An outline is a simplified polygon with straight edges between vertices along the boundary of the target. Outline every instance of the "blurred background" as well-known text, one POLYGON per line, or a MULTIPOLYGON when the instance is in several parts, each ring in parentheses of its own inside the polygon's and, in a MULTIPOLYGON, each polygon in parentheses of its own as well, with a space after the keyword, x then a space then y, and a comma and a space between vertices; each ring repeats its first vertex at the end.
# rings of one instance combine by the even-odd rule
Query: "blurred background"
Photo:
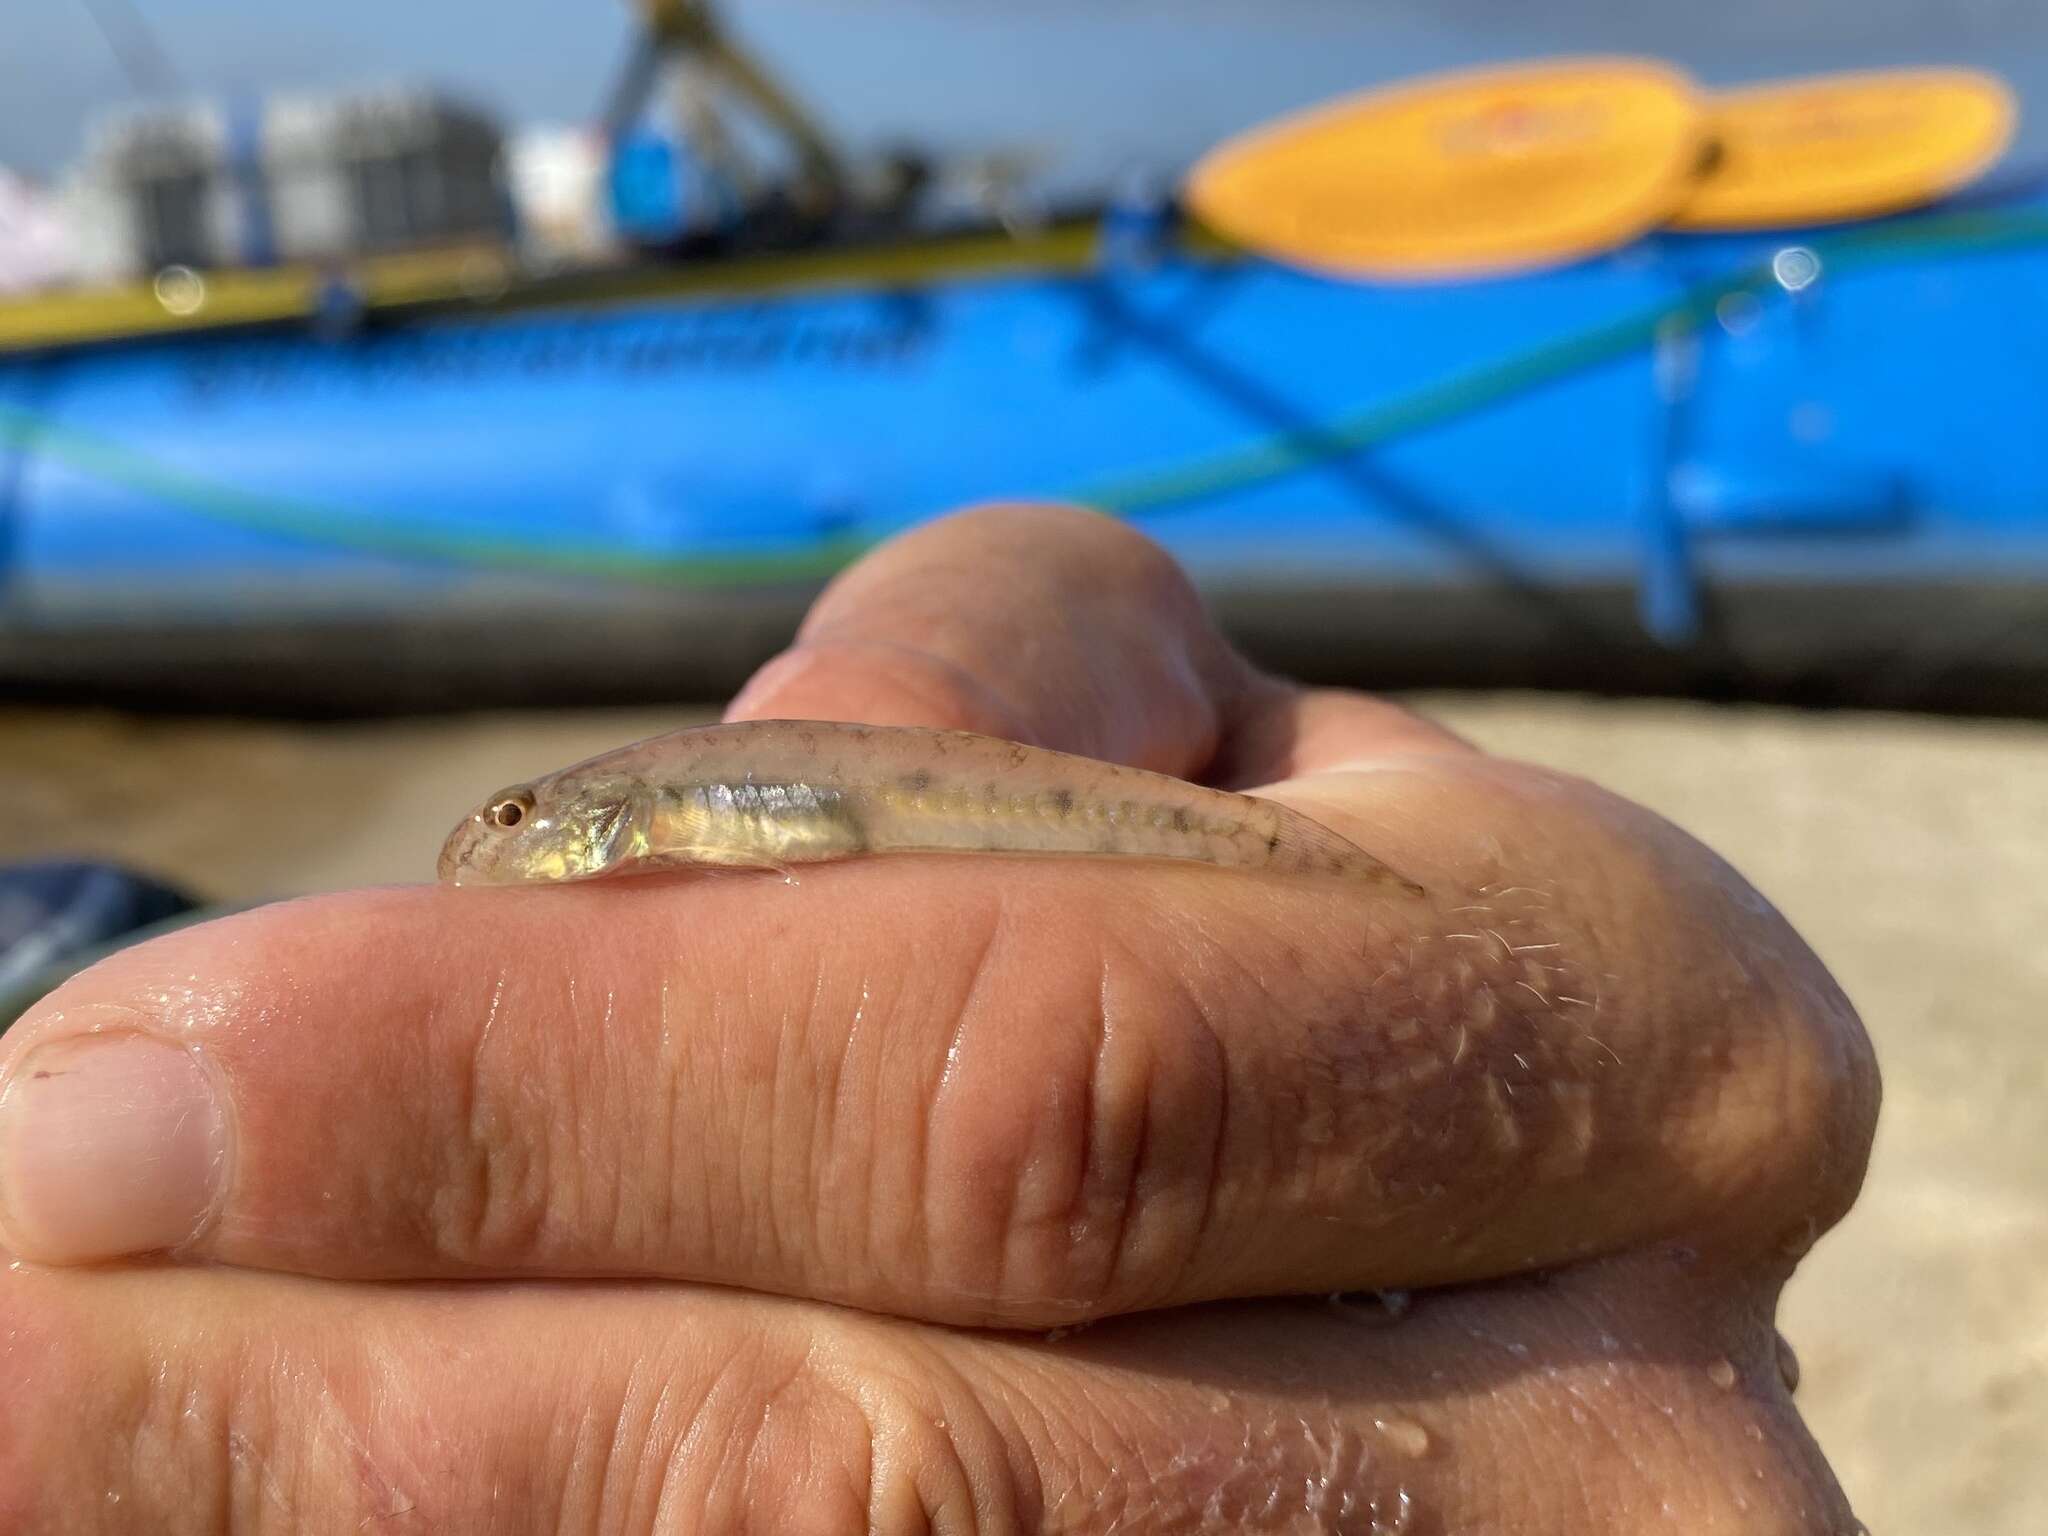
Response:
POLYGON ((10 20, 0 72, 0 792, 0 1021, 104 947, 225 907, 368 882, 426 879, 442 832, 488 787, 708 714, 788 633, 823 579, 889 534, 977 499, 1061 496, 1131 519, 1173 550, 1247 649, 1298 674, 1398 691, 1490 748, 1585 773, 1677 820, 1737 862, 1806 932, 1864 1010, 1886 1068, 1886 1113, 1866 1201, 1800 1272, 1786 1313, 1814 1428, 1872 1525, 2020 1534, 2048 1529, 2048 1175, 2031 1130, 2047 1097, 2048 589, 2048 12, 2024 0, 1502 4, 1500 0, 722 0, 389 4, 285 21, 249 0, 56 0, 10 20))

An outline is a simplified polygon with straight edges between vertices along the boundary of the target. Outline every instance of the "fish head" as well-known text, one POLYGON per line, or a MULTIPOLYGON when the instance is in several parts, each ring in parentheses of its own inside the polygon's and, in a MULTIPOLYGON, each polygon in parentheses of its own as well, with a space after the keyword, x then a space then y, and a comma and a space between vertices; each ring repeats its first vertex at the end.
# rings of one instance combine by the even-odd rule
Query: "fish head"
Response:
POLYGON ((571 771, 503 789, 488 798, 450 832, 439 856, 438 871, 441 881, 457 885, 540 883, 587 879, 619 871, 645 851, 646 799, 636 781, 614 774, 585 774, 571 771))

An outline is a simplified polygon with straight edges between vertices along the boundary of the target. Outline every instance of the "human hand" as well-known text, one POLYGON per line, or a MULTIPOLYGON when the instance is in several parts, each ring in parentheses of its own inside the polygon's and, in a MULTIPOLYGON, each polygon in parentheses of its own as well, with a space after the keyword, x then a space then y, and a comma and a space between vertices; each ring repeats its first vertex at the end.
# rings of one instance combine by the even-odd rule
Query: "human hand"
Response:
POLYGON ((1264 680, 1227 651, 1164 556, 1116 524, 1061 509, 994 509, 907 534, 843 577, 732 714, 959 726, 1271 794, 1322 819, 1430 890, 1430 899, 1117 860, 855 859, 801 877, 662 878, 538 889, 365 891, 284 904, 142 945, 67 983, 0 1044, 0 1222, 23 1263, 0 1275, 0 1531, 406 1531, 1270 1530, 1367 1532, 1848 1531, 1852 1522, 1782 1383, 1770 1313, 1796 1256, 1855 1196, 1876 1111, 1876 1069, 1855 1015, 1798 936, 1732 870, 1667 824, 1578 780, 1487 757, 1389 703, 1264 680), (1429 1286, 1404 1312, 1357 1293, 1429 1286))

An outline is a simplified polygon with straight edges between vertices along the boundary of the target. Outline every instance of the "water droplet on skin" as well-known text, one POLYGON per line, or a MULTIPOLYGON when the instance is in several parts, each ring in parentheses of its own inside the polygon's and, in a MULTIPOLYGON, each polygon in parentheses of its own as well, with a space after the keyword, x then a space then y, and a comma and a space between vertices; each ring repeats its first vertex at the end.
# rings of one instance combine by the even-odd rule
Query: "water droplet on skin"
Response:
POLYGON ((1737 1373, 1733 1364, 1724 1358, 1712 1363, 1707 1369, 1707 1377, 1712 1384, 1722 1390, 1731 1390, 1737 1383, 1737 1373))
POLYGON ((1411 1304, 1411 1294, 1406 1291, 1375 1291, 1371 1292, 1333 1292, 1328 1295, 1327 1303, 1332 1310, 1342 1312, 1362 1323, 1384 1323, 1397 1321, 1405 1315, 1411 1304))
POLYGON ((1370 1503, 1371 1515, 1370 1536, 1403 1536, 1413 1523, 1414 1511, 1412 1498, 1404 1488, 1397 1488, 1390 1497, 1374 1496, 1370 1503))
POLYGON ((1411 1459, 1418 1459, 1428 1454, 1431 1447, 1431 1437, 1424 1427, 1410 1420, 1396 1417, 1374 1419, 1374 1427, 1396 1452, 1411 1459))
POLYGON ((1788 1393, 1797 1392, 1801 1379, 1801 1367, 1795 1352, 1789 1342, 1781 1333, 1776 1338, 1776 1362, 1781 1380, 1788 1393))

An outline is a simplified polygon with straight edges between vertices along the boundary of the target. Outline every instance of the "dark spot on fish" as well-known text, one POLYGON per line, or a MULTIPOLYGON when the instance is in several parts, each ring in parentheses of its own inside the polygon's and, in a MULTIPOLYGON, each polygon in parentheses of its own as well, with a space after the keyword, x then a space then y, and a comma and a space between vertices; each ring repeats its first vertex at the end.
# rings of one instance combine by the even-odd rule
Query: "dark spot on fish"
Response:
POLYGON ((43 1080, 65 1075, 61 1072, 57 1072, 46 1069, 38 1069, 30 1074, 33 1080, 43 1080))
POLYGON ((1192 827, 1190 818, 1184 808, 1175 808, 1172 812, 1172 824, 1175 831, 1184 834, 1191 832, 1192 827))
POLYGON ((1282 837, 1277 829, 1269 835, 1267 842, 1267 849, 1269 854, 1277 851, 1282 837))
POLYGON ((817 750, 817 737, 815 732, 806 730, 799 734, 799 742, 805 752, 814 754, 817 750))
POLYGON ((904 776, 902 782, 904 788, 914 794, 922 794, 930 788, 932 781, 932 774, 927 769, 919 769, 904 776))
POLYGON ((1015 767, 1022 767, 1028 762, 1030 754, 1029 749, 1021 745, 1013 744, 1010 752, 1011 764, 1015 767))
POLYGON ((840 846, 848 853, 866 852, 870 844, 865 818, 851 795, 833 795, 821 798, 819 809, 825 819, 840 830, 843 840, 840 846))
POLYGON ((1057 814, 1062 817, 1069 817, 1073 812, 1075 804, 1073 793, 1065 788, 1051 792, 1051 802, 1057 814))

